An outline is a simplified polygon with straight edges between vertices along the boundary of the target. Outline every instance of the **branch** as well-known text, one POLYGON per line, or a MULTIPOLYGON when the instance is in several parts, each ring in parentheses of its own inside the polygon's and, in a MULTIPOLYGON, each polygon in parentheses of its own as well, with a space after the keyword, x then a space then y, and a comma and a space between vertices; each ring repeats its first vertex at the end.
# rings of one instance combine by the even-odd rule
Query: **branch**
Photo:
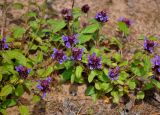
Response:
POLYGON ((75 2, 75 0, 72 0, 72 9, 73 9, 75 2))

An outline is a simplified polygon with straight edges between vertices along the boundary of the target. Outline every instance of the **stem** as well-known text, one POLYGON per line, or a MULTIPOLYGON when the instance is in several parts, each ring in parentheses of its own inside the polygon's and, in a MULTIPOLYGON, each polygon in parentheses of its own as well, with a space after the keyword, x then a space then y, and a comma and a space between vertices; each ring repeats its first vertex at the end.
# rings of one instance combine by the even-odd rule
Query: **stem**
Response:
POLYGON ((97 32, 96 42, 95 46, 96 44, 96 48, 99 48, 99 44, 98 44, 100 40, 99 33, 99 29, 97 32))
POLYGON ((6 15, 7 9, 6 11, 7 7, 6 9, 7 1, 8 0, 5 0, 4 3, 3 9, 2 12, 3 21, 1 31, 1 36, 4 37, 4 30, 6 27, 6 15))
POLYGON ((72 0, 72 9, 73 9, 75 2, 75 0, 72 0))
MULTIPOLYGON (((35 5, 39 8, 40 12, 42 12, 42 16, 39 23, 39 26, 35 33, 36 35, 38 33, 41 27, 41 24, 43 20, 45 17, 45 8, 41 9, 38 5, 37 2, 35 5)), ((30 49, 33 45, 34 44, 31 44, 25 54, 25 56, 29 54, 28 53, 30 49)), ((33 42, 35 39, 36 38, 32 38, 31 42, 33 42)), ((46 8, 46 0, 44 3, 44 4, 46 8)))

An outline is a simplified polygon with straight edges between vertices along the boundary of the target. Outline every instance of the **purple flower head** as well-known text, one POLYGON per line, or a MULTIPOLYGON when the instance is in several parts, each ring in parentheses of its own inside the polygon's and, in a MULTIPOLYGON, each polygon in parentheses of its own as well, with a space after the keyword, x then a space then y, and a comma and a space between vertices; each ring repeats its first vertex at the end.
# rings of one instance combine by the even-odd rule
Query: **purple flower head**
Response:
POLYGON ((109 71, 108 75, 111 80, 117 80, 119 76, 120 67, 119 69, 118 65, 116 68, 110 69, 109 70, 109 71))
POLYGON ((84 50, 83 49, 73 48, 72 50, 72 54, 71 59, 74 60, 79 60, 79 62, 82 58, 82 57, 84 50))
POLYGON ((61 13, 63 16, 64 20, 68 22, 72 20, 73 18, 72 12, 71 9, 64 8, 66 9, 62 9, 61 13))
POLYGON ((66 36, 64 36, 63 34, 62 39, 63 40, 67 48, 71 48, 75 43, 76 45, 78 41, 77 36, 78 38, 78 34, 74 34, 76 35, 66 36))
POLYGON ((96 69, 101 69, 102 65, 102 61, 101 57, 97 57, 95 52, 94 54, 93 52, 93 54, 88 56, 88 65, 91 70, 96 69))
POLYGON ((8 44, 6 42, 6 38, 2 38, 4 39, 0 40, 0 50, 8 49, 8 44))
POLYGON ((46 94, 46 93, 50 91, 50 84, 52 79, 50 78, 52 77, 49 77, 41 81, 38 81, 39 84, 37 86, 38 90, 39 88, 40 90, 43 94, 42 93, 42 98, 45 98, 46 94))
POLYGON ((28 69, 27 67, 20 65, 18 66, 15 67, 15 68, 18 73, 19 73, 20 77, 26 79, 27 78, 29 73, 30 73, 31 69, 28 69))
POLYGON ((82 25, 84 28, 89 24, 85 22, 84 23, 83 21, 82 25))
POLYGON ((61 10, 61 14, 63 15, 67 15, 65 14, 69 13, 69 9, 65 8, 61 10))
POLYGON ((61 64, 69 58, 65 55, 65 54, 63 50, 59 50, 55 48, 52 50, 54 51, 52 55, 52 58, 59 62, 61 64))
POLYGON ((69 13, 64 17, 65 21, 69 22, 70 21, 74 18, 73 17, 71 13, 69 13))
POLYGON ((152 53, 154 49, 155 46, 157 46, 157 43, 153 42, 155 41, 149 40, 145 37, 144 42, 144 50, 149 51, 147 52, 152 53))
POLYGON ((118 21, 123 22, 129 27, 133 24, 133 22, 127 18, 121 17, 118 19, 118 21))
POLYGON ((88 12, 90 8, 88 4, 86 4, 82 6, 81 11, 85 13, 87 13, 88 12))
POLYGON ((95 17, 96 20, 100 22, 107 22, 109 17, 108 16, 106 12, 104 11, 100 11, 102 12, 98 12, 95 17))
POLYGON ((155 56, 152 60, 152 67, 156 72, 160 74, 160 56, 156 55, 158 56, 155 56))

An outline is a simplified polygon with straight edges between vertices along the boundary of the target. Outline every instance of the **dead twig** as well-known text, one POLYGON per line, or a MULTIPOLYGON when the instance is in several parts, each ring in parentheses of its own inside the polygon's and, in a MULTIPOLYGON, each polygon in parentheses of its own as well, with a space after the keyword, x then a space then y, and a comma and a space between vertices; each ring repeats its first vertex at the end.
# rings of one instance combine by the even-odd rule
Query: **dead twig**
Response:
POLYGON ((79 115, 79 114, 81 111, 84 105, 82 105, 79 110, 78 109, 77 115, 79 115))
POLYGON ((75 0, 72 0, 72 9, 73 9, 75 2, 75 0))

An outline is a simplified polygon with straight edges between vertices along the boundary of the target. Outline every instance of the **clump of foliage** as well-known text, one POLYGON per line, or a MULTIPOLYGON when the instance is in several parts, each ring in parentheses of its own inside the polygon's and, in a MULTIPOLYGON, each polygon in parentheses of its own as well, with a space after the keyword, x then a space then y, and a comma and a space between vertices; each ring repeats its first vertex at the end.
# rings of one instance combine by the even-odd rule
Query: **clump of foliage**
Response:
POLYGON ((5 109, 18 104, 20 111, 26 111, 26 107, 19 103, 19 99, 25 92, 29 93, 33 92, 31 89, 34 89, 34 100, 37 99, 36 95, 42 96, 43 99, 51 90, 51 83, 54 76, 51 75, 56 71, 64 82, 70 81, 72 83, 76 83, 80 84, 85 83, 88 87, 85 95, 92 97, 94 101, 104 96, 108 96, 115 103, 119 103, 122 96, 133 94, 139 99, 143 99, 145 95, 145 91, 155 87, 160 88, 160 81, 159 77, 160 73, 160 57, 154 51, 158 44, 155 37, 144 37, 144 48, 140 50, 136 50, 131 60, 127 60, 123 55, 122 51, 125 45, 122 39, 127 39, 130 34, 130 29, 133 23, 128 18, 120 18, 117 22, 118 32, 122 37, 117 36, 110 38, 105 35, 101 35, 100 32, 104 25, 106 25, 109 20, 109 16, 106 11, 101 11, 96 14, 95 18, 89 19, 85 26, 81 23, 80 18, 83 14, 86 19, 90 8, 88 5, 84 5, 82 8, 64 9, 61 11, 62 19, 46 18, 45 14, 46 4, 37 7, 36 3, 29 3, 33 5, 39 13, 30 9, 25 15, 25 27, 20 25, 14 26, 11 30, 12 34, 1 37, 0 46, 0 112, 4 113, 5 109), (103 44, 108 40, 108 45, 103 44), (112 46, 116 47, 116 51, 112 46))

